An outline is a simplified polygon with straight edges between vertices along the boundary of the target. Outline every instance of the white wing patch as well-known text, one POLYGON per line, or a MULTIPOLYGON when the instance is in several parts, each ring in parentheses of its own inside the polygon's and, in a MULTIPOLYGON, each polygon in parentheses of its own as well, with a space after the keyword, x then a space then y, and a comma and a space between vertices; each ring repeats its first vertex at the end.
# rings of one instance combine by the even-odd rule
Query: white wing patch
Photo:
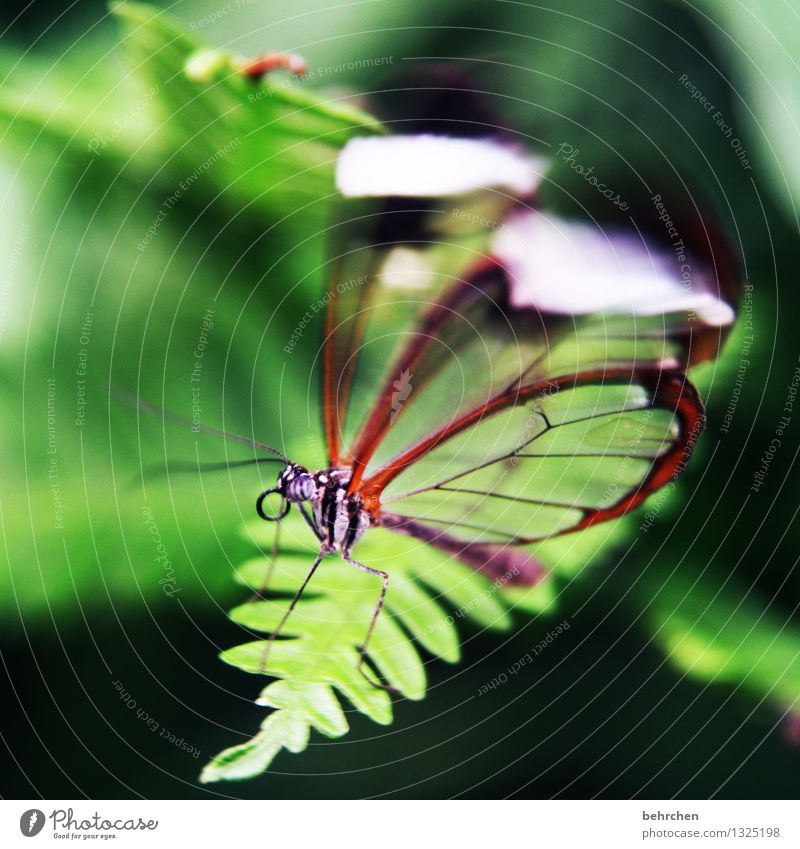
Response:
POLYGON ((345 197, 380 197, 384 196, 429 197, 460 194, 484 188, 501 188, 521 197, 531 194, 539 184, 543 169, 543 162, 528 155, 516 147, 490 139, 478 140, 429 135, 409 135, 385 137, 362 137, 351 139, 339 154, 336 170, 336 186, 345 197))
POLYGON ((619 313, 638 315, 655 315, 678 312, 694 313, 701 322, 713 326, 727 326, 735 320, 734 310, 718 296, 712 269, 694 264, 691 257, 665 251, 648 251, 645 244, 630 235, 614 231, 605 232, 595 226, 562 220, 533 211, 525 211, 511 216, 493 239, 493 251, 510 272, 510 296, 512 305, 521 308, 533 306, 545 311, 564 314, 619 313))

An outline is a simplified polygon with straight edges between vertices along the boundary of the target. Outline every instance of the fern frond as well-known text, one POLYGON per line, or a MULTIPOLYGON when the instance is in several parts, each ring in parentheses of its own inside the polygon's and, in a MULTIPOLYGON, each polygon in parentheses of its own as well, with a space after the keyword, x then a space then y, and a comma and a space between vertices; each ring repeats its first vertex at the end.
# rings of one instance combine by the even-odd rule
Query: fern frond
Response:
MULTIPOLYGON (((253 739, 222 751, 203 769, 202 782, 244 779, 264 771, 282 748, 295 753, 306 749, 312 729, 330 737, 342 737, 349 729, 343 702, 383 726, 392 723, 391 698, 386 691, 371 686, 358 670, 358 650, 363 641, 381 588, 374 577, 352 568, 336 555, 326 556, 270 652, 266 668, 262 670, 265 639, 255 640, 223 652, 222 660, 244 671, 278 678, 262 691, 256 703, 273 709, 253 739)), ((539 613, 553 606, 553 593, 550 580, 528 590, 510 592, 428 545, 379 529, 372 529, 356 549, 358 559, 391 575, 385 604, 368 649, 368 658, 381 677, 405 698, 416 700, 425 697, 427 672, 419 649, 452 664, 461 658, 457 621, 468 618, 481 627, 502 632, 512 627, 511 606, 539 613)), ((292 595, 305 576, 315 555, 304 523, 288 518, 282 531, 290 538, 275 564, 267 600, 252 600, 231 611, 231 619, 254 632, 269 634, 277 626, 292 595)), ((245 562, 237 571, 237 581, 255 590, 260 589, 270 566, 266 554, 245 562)), ((273 528, 260 523, 249 528, 253 537, 269 552, 273 528)))

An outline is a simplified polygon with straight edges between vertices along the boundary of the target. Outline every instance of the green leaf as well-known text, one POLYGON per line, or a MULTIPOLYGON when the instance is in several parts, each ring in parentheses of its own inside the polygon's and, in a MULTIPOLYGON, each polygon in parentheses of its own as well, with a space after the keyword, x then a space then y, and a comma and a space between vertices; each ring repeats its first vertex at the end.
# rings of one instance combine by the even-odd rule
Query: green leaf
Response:
POLYGON ((733 579, 723 578, 713 569, 683 568, 674 572, 651 566, 636 587, 636 596, 647 599, 646 616, 656 642, 661 646, 672 663, 691 677, 716 684, 733 684, 761 700, 766 700, 782 711, 795 708, 800 701, 800 633, 790 614, 771 607, 755 588, 748 589, 733 579))
POLYGON ((237 780, 247 778, 265 769, 282 747, 294 752, 302 751, 308 745, 309 725, 304 714, 286 710, 282 710, 269 715, 264 722, 260 733, 246 743, 226 749, 210 762, 201 773, 201 781, 208 782, 224 779, 237 780))
MULTIPOLYGON (((0 93, 0 128, 6 144, 4 161, 15 178, 2 229, 7 311, 3 324, 2 395, 7 415, 0 429, 6 473, 0 507, 6 538, 0 558, 0 608, 28 619, 77 612, 77 600, 90 607, 104 602, 94 590, 101 579, 115 604, 203 602, 210 588, 218 600, 234 589, 219 564, 220 548, 211 526, 225 539, 225 556, 242 557, 231 540, 240 522, 239 499, 250 512, 258 490, 245 469, 228 478, 141 476, 141 470, 169 460, 240 458, 219 443, 137 415, 108 392, 112 382, 179 413, 189 414, 187 365, 193 361, 204 311, 217 307, 202 372, 204 422, 240 431, 275 433, 279 414, 275 404, 281 370, 261 367, 259 351, 272 366, 273 349, 263 345, 266 316, 270 334, 286 337, 317 294, 323 239, 320 225, 333 189, 333 161, 348 135, 379 130, 376 120, 340 99, 334 102, 279 74, 255 85, 227 72, 206 83, 189 79, 185 66, 201 45, 174 22, 151 7, 131 4, 115 8, 116 23, 103 32, 102 44, 54 61, 18 56, 9 48, 0 52, 0 63, 12 74, 0 93), (52 378, 56 385, 58 477, 48 478, 49 457, 41 448, 40 394, 52 378), (88 314, 93 315, 85 380, 77 381, 78 343, 88 314), (74 424, 79 389, 88 400, 85 425, 74 424), (261 374, 256 398, 240 389, 255 371, 261 374), (313 215, 299 215, 304 197, 314 198, 313 215), (19 498, 14 481, 28 479, 27 499, 19 498), (56 495, 64 511, 64 522, 54 521, 56 495), (147 529, 143 507, 152 507, 154 528, 147 529), (159 562, 153 533, 168 552, 159 562), (173 572, 178 592, 166 595, 173 572), (220 149, 238 137, 241 141, 218 156, 220 149)), ((279 413, 290 419, 299 413, 303 398, 288 393, 279 413)), ((287 377, 306 368, 300 351, 285 364, 287 377)))
POLYGON ((282 748, 295 753, 303 751, 308 744, 311 726, 328 737, 340 737, 350 730, 344 715, 330 687, 325 684, 280 680, 266 687, 258 700, 259 704, 277 709, 263 721, 259 734, 247 742, 227 749, 214 758, 202 771, 201 782, 244 779, 264 771, 282 748))
POLYGON ((125 29, 124 49, 130 63, 147 89, 156 91, 155 105, 162 115, 157 130, 158 142, 166 157, 164 167, 179 168, 185 182, 195 179, 199 168, 209 187, 221 193, 238 212, 252 204, 271 218, 321 212, 333 185, 333 169, 339 149, 352 135, 382 131, 377 119, 348 103, 347 96, 329 100, 293 81, 283 72, 272 73, 256 83, 242 75, 233 54, 209 50, 162 11, 146 4, 124 3, 113 10, 125 29))
POLYGON ((331 98, 278 70, 256 82, 243 77, 234 54, 210 49, 160 9, 146 4, 121 3, 111 11, 123 30, 120 43, 77 61, 68 57, 47 63, 5 52, 0 53, 0 67, 12 71, 0 97, 0 128, 8 145, 16 142, 25 160, 35 142, 49 142, 69 149, 69 161, 112 165, 135 182, 137 195, 143 187, 159 195, 204 192, 207 199, 219 196, 236 215, 255 215, 275 221, 302 214, 323 218, 333 186, 333 168, 339 149, 353 135, 384 131, 379 121, 350 102, 351 96, 340 92, 331 98), (197 75, 197 59, 205 57, 206 75, 197 75))
MULTIPOLYGON (((389 693, 370 684, 358 669, 359 647, 363 642, 381 589, 381 579, 349 566, 339 556, 325 557, 267 656, 265 639, 228 649, 221 656, 224 661, 249 673, 270 675, 280 679, 264 689, 257 703, 274 708, 252 740, 221 752, 202 772, 202 781, 235 780, 255 775, 267 768, 280 749, 296 752, 306 748, 311 728, 335 738, 349 730, 340 697, 377 723, 388 724, 393 720, 389 693)), ((551 609, 555 595, 549 579, 530 589, 506 588, 423 543, 380 529, 371 529, 355 552, 360 560, 391 575, 386 600, 367 651, 372 666, 398 694, 412 700, 424 698, 426 687, 425 670, 418 646, 446 662, 456 663, 461 655, 456 623, 462 619, 492 630, 508 630, 512 624, 512 608, 539 612, 551 609)), ((232 620, 253 631, 272 633, 285 613, 290 598, 307 574, 315 556, 307 526, 292 515, 281 524, 281 550, 272 569, 267 555, 246 560, 236 571, 237 582, 259 592, 270 575, 268 599, 255 598, 231 611, 232 620)), ((249 536, 270 552, 275 529, 262 522, 246 527, 249 536)))

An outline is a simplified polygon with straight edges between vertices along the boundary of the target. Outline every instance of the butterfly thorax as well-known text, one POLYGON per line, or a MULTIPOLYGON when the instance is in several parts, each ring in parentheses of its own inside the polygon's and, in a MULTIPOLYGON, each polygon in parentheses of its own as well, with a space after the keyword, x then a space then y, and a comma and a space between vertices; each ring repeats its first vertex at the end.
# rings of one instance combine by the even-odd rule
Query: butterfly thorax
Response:
POLYGON ((347 494, 351 473, 350 469, 334 467, 313 473, 296 464, 290 464, 280 475, 279 484, 288 501, 295 503, 306 501, 310 503, 314 522, 319 530, 323 546, 330 551, 338 550, 348 553, 370 526, 372 520, 360 494, 347 494))

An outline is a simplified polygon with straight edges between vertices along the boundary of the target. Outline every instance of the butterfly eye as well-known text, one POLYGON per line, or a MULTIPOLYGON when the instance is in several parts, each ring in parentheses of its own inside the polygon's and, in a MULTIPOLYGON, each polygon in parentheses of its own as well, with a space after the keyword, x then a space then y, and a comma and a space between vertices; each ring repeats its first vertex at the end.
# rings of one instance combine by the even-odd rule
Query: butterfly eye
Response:
POLYGON ((300 474, 289 483, 286 490, 287 499, 292 502, 297 502, 310 500, 314 494, 316 489, 313 478, 310 474, 300 474))

